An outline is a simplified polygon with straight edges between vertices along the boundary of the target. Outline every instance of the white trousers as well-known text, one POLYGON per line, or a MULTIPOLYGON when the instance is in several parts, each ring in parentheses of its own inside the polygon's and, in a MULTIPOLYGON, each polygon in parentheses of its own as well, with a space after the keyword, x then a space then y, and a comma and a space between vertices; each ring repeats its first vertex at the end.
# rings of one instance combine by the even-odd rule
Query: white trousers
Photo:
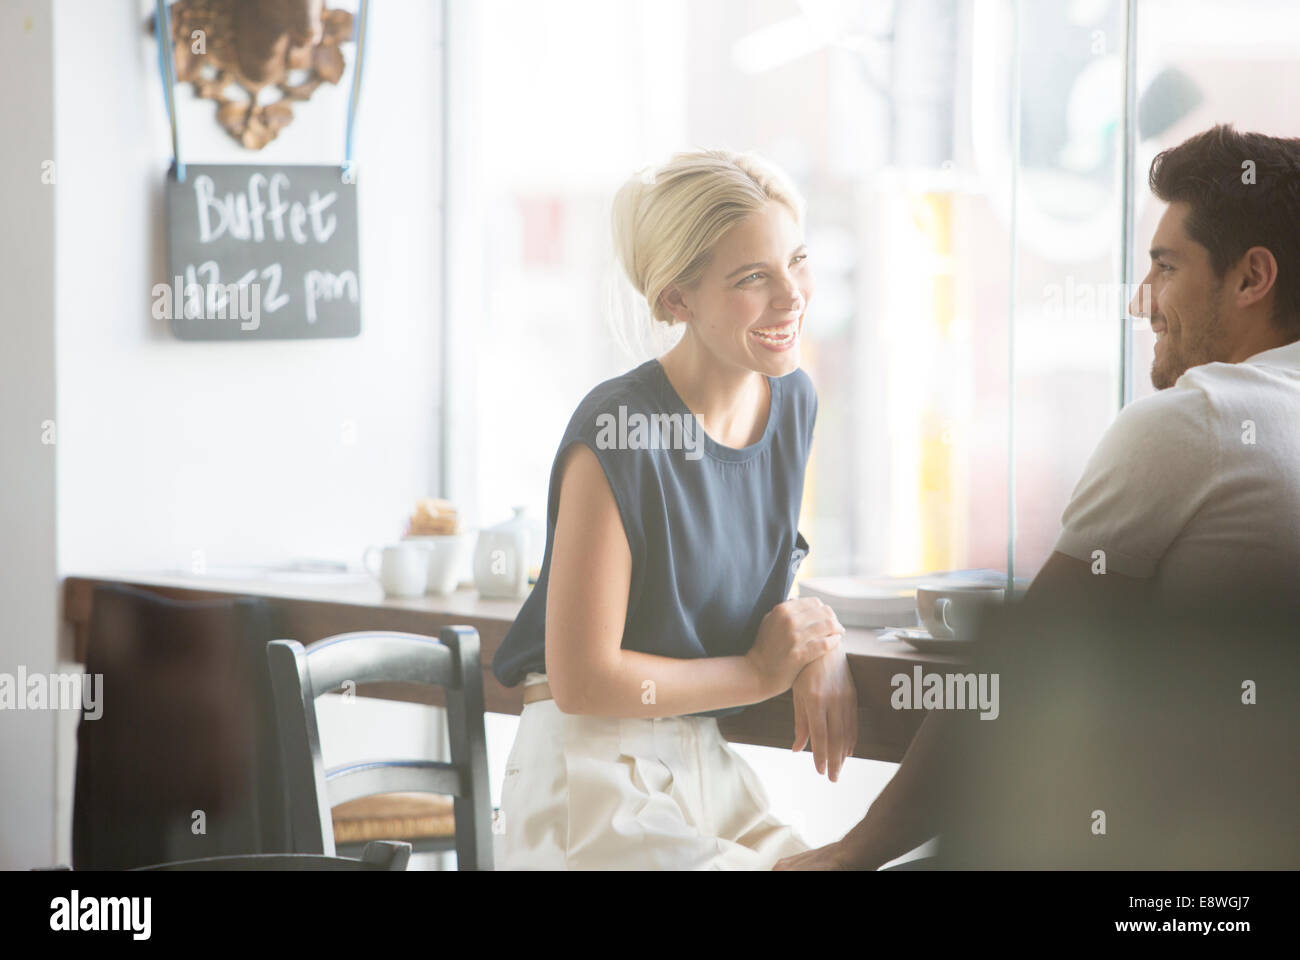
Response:
MULTIPOLYGON (((768 799, 755 773, 726 742, 714 717, 614 718, 563 714, 552 699, 525 704, 507 764, 496 831, 495 864, 500 869, 768 869, 778 860, 810 849, 794 830, 770 816, 768 799)), ((526 684, 546 681, 543 674, 528 674, 526 684)))

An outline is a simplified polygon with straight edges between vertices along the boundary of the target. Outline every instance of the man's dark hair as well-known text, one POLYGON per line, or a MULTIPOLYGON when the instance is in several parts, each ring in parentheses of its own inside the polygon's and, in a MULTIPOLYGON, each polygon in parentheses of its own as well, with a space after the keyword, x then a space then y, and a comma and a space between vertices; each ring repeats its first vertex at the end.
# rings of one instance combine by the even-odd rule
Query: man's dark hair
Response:
POLYGON ((1219 279, 1253 246, 1267 247, 1278 262, 1273 323, 1294 338, 1300 338, 1300 139, 1274 137, 1256 133, 1239 133, 1230 125, 1218 125, 1158 154, 1150 165, 1149 186, 1154 195, 1166 203, 1185 202, 1191 207, 1184 226, 1189 237, 1208 249, 1212 268, 1219 279), (1246 161, 1253 163, 1253 184, 1247 174, 1246 161))

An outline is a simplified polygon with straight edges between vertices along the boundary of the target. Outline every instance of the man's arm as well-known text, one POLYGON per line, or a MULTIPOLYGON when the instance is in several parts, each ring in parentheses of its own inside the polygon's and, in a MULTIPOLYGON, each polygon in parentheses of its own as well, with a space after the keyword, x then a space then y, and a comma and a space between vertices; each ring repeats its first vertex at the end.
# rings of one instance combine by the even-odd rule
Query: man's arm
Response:
POLYGON ((925 718, 910 744, 896 773, 869 808, 865 817, 842 840, 846 861, 852 868, 875 870, 933 838, 940 830, 936 779, 942 774, 941 758, 945 731, 952 721, 942 714, 931 713, 925 718))
POLYGON ((1073 557, 1055 550, 1034 579, 1025 595, 1024 602, 1039 605, 1054 605, 1066 610, 1081 606, 1085 609, 1095 609, 1098 605, 1108 609, 1138 608, 1148 600, 1151 582, 1149 578, 1130 577, 1113 572, 1102 572, 1106 568, 1073 557))

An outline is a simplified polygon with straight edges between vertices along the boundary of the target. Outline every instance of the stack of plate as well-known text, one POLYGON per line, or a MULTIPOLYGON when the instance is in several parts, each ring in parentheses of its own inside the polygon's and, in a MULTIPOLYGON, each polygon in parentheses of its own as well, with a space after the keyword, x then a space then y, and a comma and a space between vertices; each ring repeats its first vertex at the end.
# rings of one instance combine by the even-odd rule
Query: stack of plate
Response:
MULTIPOLYGON (((988 569, 973 569, 904 577, 872 576, 837 577, 810 577, 800 581, 799 596, 819 598, 833 609, 840 622, 846 627, 880 628, 919 625, 915 605, 915 590, 920 584, 975 585, 1006 585, 1006 573, 988 569)), ((1017 580, 1017 593, 1028 584, 1017 580)))

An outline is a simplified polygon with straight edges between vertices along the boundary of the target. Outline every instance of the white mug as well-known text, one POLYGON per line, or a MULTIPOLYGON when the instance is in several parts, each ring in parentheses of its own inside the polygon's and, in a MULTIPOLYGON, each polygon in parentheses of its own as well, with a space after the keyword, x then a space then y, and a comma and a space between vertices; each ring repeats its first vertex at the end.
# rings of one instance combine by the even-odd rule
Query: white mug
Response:
POLYGON ((399 543, 382 546, 370 546, 363 554, 363 565, 368 573, 380 582, 387 597, 416 597, 425 594, 428 577, 428 552, 426 547, 413 543, 399 543), (377 563, 372 560, 376 555, 380 558, 377 563))
POLYGON ((407 537, 403 542, 412 543, 425 548, 428 560, 427 593, 439 595, 449 595, 455 592, 459 583, 470 537, 467 532, 450 535, 431 535, 407 537))
POLYGON ((932 637, 939 640, 968 639, 982 606, 992 603, 1001 603, 1005 594, 1005 588, 991 585, 953 585, 932 584, 918 586, 916 593, 917 610, 919 618, 932 637))

